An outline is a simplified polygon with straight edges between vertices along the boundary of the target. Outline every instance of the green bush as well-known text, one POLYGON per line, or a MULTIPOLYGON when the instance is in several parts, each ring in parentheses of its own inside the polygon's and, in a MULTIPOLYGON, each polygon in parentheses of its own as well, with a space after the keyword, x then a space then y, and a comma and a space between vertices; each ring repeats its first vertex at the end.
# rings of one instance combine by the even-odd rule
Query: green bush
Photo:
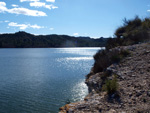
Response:
POLYGON ((117 76, 115 74, 114 77, 112 80, 106 80, 104 86, 103 84, 103 89, 102 87, 103 91, 106 91, 108 95, 109 93, 110 95, 115 93, 116 92, 117 92, 119 86, 117 80, 117 76))
POLYGON ((110 60, 109 62, 110 59, 108 55, 108 51, 104 50, 101 51, 101 50, 97 52, 94 56, 95 63, 94 64, 93 71, 94 73, 101 72, 107 67, 110 65, 110 60))
POLYGON ((130 53, 128 50, 123 50, 123 49, 119 51, 118 52, 118 53, 112 55, 111 57, 111 61, 114 63, 119 63, 121 60, 131 54, 130 53))
POLYGON ((118 49, 114 49, 110 50, 106 50, 98 51, 94 56, 95 64, 94 62, 93 72, 95 73, 105 71, 105 69, 109 66, 114 63, 119 63, 123 58, 128 56, 130 53, 128 50, 118 49))
POLYGON ((123 57, 127 57, 129 54, 130 56, 130 54, 129 50, 121 50, 120 55, 123 57))
POLYGON ((111 58, 111 59, 113 63, 117 63, 120 62, 121 58, 119 54, 117 55, 113 55, 111 58))
POLYGON ((140 19, 137 15, 135 18, 130 20, 124 19, 123 21, 123 25, 117 29, 116 30, 114 34, 116 36, 113 38, 109 38, 106 45, 106 49, 114 48, 115 47, 120 46, 124 46, 128 45, 137 44, 140 42, 142 42, 149 41, 150 39, 150 18, 140 19))

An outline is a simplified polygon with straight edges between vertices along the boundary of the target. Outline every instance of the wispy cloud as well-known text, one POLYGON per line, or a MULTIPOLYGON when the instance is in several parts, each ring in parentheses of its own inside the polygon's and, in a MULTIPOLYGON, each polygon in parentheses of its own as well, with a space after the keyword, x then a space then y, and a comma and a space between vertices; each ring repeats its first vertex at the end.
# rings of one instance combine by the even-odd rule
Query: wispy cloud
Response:
MULTIPOLYGON (((150 7, 150 4, 148 4, 147 7, 150 7)), ((148 9, 147 12, 150 12, 150 9, 148 9)))
POLYGON ((54 4, 55 0, 45 0, 48 2, 53 2, 54 4))
POLYGON ((37 24, 33 25, 29 24, 20 24, 13 22, 11 22, 7 25, 10 27, 17 27, 21 30, 24 30, 28 28, 38 29, 45 28, 42 26, 38 26, 37 24))
POLYGON ((29 16, 47 16, 46 13, 42 12, 43 11, 32 10, 25 8, 11 8, 13 9, 8 9, 7 12, 17 14, 21 14, 29 16))
POLYGON ((4 21, 0 21, 0 23, 8 23, 10 21, 6 20, 4 21))
POLYGON ((20 0, 20 2, 38 2, 40 0, 20 0))
POLYGON ((12 7, 20 7, 18 5, 14 4, 12 4, 12 7))
POLYGON ((20 14, 30 16, 47 16, 46 13, 42 12, 43 11, 31 10, 26 8, 22 8, 16 7, 18 8, 14 7, 16 8, 9 9, 6 7, 6 3, 4 2, 0 2, 0 13, 8 12, 9 13, 16 14, 20 14))
POLYGON ((45 27, 42 26, 38 26, 37 24, 33 25, 28 24, 29 27, 35 29, 40 29, 45 27))
MULTIPOLYGON (((20 2, 39 2, 41 0, 20 0, 20 2)), ((46 2, 50 2, 54 3, 56 1, 54 0, 46 0, 46 2)))
POLYGON ((10 21, 6 20, 3 22, 7 23, 10 21))
POLYGON ((24 30, 29 26, 25 24, 19 24, 14 22, 10 22, 8 25, 8 26, 15 27, 19 27, 19 29, 24 30))
POLYGON ((50 30, 54 30, 54 28, 50 28, 50 30))
POLYGON ((55 9, 59 7, 52 5, 54 4, 48 5, 46 3, 42 2, 32 2, 31 1, 30 6, 35 7, 42 7, 52 10, 50 9, 55 9))
POLYGON ((0 2, 0 13, 2 13, 6 11, 7 11, 6 4, 5 2, 0 2))
POLYGON ((74 36, 78 36, 80 34, 78 33, 73 33, 74 36))
POLYGON ((150 12, 150 10, 147 10, 147 12, 150 12))

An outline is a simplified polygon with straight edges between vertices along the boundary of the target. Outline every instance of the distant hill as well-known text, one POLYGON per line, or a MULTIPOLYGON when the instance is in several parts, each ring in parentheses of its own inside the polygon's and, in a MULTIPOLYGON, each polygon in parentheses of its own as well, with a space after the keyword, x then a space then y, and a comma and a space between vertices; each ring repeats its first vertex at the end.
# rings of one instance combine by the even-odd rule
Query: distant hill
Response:
POLYGON ((58 35, 54 34, 50 35, 38 35, 38 36, 21 31, 20 31, 13 34, 0 34, 0 48, 41 48, 58 47, 103 47, 105 46, 108 39, 106 38, 101 38, 95 39, 88 37, 76 37, 65 35, 58 35))

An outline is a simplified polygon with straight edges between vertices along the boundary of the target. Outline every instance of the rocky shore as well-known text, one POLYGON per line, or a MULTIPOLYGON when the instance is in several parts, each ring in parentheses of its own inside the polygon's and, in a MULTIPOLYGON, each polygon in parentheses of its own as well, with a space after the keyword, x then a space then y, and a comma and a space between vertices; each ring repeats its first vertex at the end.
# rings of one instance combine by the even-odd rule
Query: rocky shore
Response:
POLYGON ((91 69, 91 72, 87 75, 86 79, 86 83, 89 89, 89 94, 85 97, 83 101, 68 104, 60 108, 60 112, 58 113, 150 113, 150 43, 145 43, 141 44, 137 44, 135 45, 118 47, 114 48, 119 50, 122 49, 127 50, 131 53, 129 55, 123 59, 118 63, 115 63, 106 68, 106 72, 111 72, 111 76, 108 77, 112 79, 112 75, 117 75, 117 81, 118 85, 117 94, 108 95, 105 91, 102 91, 103 78, 104 72, 100 72, 96 73, 93 72, 93 69, 91 69))

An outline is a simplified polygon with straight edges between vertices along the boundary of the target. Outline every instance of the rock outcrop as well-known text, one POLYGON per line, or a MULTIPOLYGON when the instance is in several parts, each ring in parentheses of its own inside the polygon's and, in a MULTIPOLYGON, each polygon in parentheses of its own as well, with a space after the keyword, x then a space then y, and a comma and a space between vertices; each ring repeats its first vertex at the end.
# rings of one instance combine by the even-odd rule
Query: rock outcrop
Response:
POLYGON ((86 84, 88 85, 89 90, 89 94, 85 97, 83 101, 78 102, 65 105, 65 106, 60 108, 60 113, 150 113, 150 43, 142 43, 144 44, 139 44, 130 46, 116 47, 119 49, 124 49, 129 51, 130 55, 119 62, 120 63, 109 65, 111 66, 107 67, 106 72, 110 72, 117 75, 117 78, 119 86, 117 93, 117 97, 115 94, 109 96, 106 92, 102 91, 102 86, 104 81, 103 78, 104 72, 94 73, 93 74, 92 69, 89 75, 88 73, 86 80, 86 84))

